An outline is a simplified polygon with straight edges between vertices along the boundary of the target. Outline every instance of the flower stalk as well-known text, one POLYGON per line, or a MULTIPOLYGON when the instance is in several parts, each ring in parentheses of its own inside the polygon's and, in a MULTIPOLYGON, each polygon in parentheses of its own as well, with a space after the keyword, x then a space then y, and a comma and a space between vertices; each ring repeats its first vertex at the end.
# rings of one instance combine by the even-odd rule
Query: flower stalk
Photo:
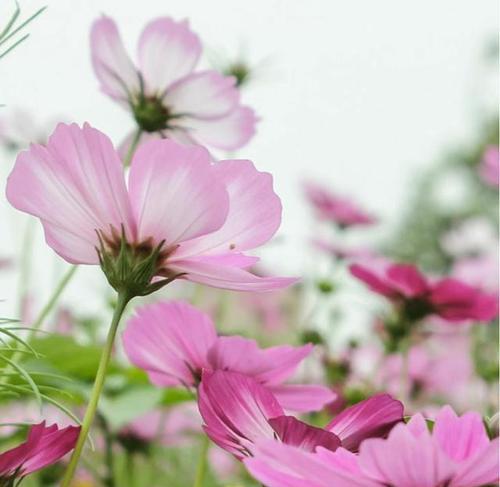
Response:
POLYGON ((127 292, 119 292, 117 302, 107 337, 106 343, 101 356, 94 384, 86 411, 77 443, 65 473, 61 486, 66 487, 70 486, 80 459, 90 428, 94 420, 100 396, 103 388, 108 367, 110 360, 117 331, 123 313, 131 297, 127 292))

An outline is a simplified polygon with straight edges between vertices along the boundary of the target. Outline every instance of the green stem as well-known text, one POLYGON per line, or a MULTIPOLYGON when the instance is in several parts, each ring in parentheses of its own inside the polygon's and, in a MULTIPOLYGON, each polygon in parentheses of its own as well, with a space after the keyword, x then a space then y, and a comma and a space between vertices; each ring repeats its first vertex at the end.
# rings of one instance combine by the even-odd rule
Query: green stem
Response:
POLYGON ((141 137, 143 131, 139 128, 135 133, 123 162, 123 166, 126 167, 130 166, 132 158, 134 154, 141 137))
POLYGON ((117 302, 109 330, 105 346, 102 352, 94 384, 82 424, 80 434, 63 479, 61 487, 67 487, 71 484, 91 426, 95 416, 100 396, 104 385, 106 374, 110 360, 117 329, 126 306, 131 298, 127 293, 119 292, 117 302))
POLYGON ((208 461, 209 440, 206 435, 203 437, 200 454, 197 467, 195 479, 193 487, 203 487, 204 479, 207 471, 208 461))
MULTIPOLYGON (((28 342, 33 338, 57 303, 62 293, 76 272, 77 266, 72 266, 64 275, 54 290, 48 301, 42 309, 36 319, 30 327, 30 330, 27 337, 28 342)), ((5 370, 6 375, 0 377, 0 385, 8 382, 9 377, 8 373, 12 371, 12 366, 7 366, 5 370)), ((22 354, 22 350, 16 350, 12 355, 10 360, 14 363, 19 359, 22 354)))

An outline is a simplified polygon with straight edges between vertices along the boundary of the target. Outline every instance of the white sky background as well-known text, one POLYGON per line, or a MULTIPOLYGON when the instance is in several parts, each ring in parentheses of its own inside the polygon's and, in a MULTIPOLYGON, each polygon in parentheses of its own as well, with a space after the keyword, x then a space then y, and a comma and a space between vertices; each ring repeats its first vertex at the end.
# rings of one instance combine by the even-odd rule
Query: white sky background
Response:
MULTIPOLYGON (((251 63, 266 59, 253 84, 243 94, 244 101, 254 107, 262 119, 256 137, 238 156, 252 159, 260 169, 272 172, 285 209, 281 237, 265 254, 266 262, 286 273, 302 274, 309 262, 304 256, 311 229, 299 182, 306 176, 330 183, 333 189, 352 195, 379 216, 384 223, 376 233, 380 236, 397 221, 413 176, 433 162, 450 142, 471 137, 478 120, 478 96, 485 90, 479 60, 485 44, 497 31, 497 3, 493 0, 349 1, 335 0, 210 0, 150 0, 136 1, 58 0, 19 0, 26 16, 46 3, 50 8, 29 28, 31 38, 0 63, 0 101, 11 107, 28 107, 40 121, 60 115, 71 121, 87 121, 109 134, 118 143, 133 125, 130 116, 100 92, 90 64, 88 35, 91 22, 102 12, 115 18, 128 47, 134 55, 136 42, 143 25, 154 16, 169 15, 177 19, 187 18, 206 46, 205 54, 217 52, 234 58, 243 49, 251 63)), ((55 258, 40 244, 36 249, 36 284, 45 296, 59 268, 55 258)), ((13 254, 22 234, 22 220, 6 210, 3 200, 1 254, 13 254)), ((12 275, 0 279, 0 296, 7 298, 0 315, 12 313, 15 288, 12 275)), ((76 294, 95 278, 85 270, 72 299, 85 308, 76 294)), ((0 0, 0 22, 6 15, 12 2, 0 0)), ((0 170, 3 178, 11 161, 0 170)))

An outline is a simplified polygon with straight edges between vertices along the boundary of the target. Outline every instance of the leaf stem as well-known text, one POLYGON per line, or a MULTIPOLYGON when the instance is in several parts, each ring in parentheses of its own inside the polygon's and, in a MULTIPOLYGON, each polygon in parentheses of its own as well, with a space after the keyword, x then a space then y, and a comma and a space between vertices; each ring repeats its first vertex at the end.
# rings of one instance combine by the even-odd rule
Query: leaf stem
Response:
POLYGON ((134 136, 127 151, 126 155, 123 161, 123 165, 125 168, 130 166, 133 156, 140 140, 142 133, 142 129, 138 128, 134 135, 134 136))
POLYGON ((106 343, 103 349, 91 395, 83 421, 79 437, 62 481, 61 487, 67 487, 71 484, 91 426, 95 416, 100 396, 104 385, 106 374, 110 360, 117 331, 120 321, 126 306, 131 299, 127 292, 119 292, 117 302, 107 337, 106 343))

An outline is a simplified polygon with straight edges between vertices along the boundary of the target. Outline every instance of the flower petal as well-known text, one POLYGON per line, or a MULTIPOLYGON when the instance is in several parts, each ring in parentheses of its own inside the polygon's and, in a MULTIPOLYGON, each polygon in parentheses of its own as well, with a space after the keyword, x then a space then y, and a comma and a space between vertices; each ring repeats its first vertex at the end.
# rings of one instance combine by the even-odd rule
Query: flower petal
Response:
POLYGON ((334 433, 341 439, 343 448, 353 451, 357 451, 361 442, 367 438, 378 436, 383 436, 398 422, 403 420, 403 416, 404 408, 402 403, 394 399, 389 394, 378 394, 347 408, 335 417, 328 425, 325 429, 334 433))
POLYGON ((138 148, 133 159, 129 179, 129 193, 138 226, 138 237, 144 240, 152 238, 156 245, 165 239, 168 247, 183 241, 211 233, 220 228, 226 219, 229 207, 229 199, 225 186, 211 164, 208 152, 200 146, 185 146, 170 140, 150 140, 138 148))
POLYGON ((467 412, 459 418, 450 406, 444 406, 437 415, 433 431, 433 435, 442 450, 453 460, 460 462, 487 448, 489 441, 481 416, 477 413, 473 412, 467 412))
POLYGON ((107 233, 112 227, 118 230, 123 225, 128 237, 134 239, 135 230, 120 160, 109 139, 102 133, 86 124, 81 128, 75 124, 69 125, 59 124, 45 147, 33 144, 30 149, 20 154, 7 183, 7 197, 10 203, 20 210, 41 218, 48 244, 62 257, 71 263, 94 264, 98 263, 98 256, 95 248, 98 244, 96 229, 107 233))
POLYGON ((239 291, 258 291, 260 292, 281 289, 297 282, 297 278, 273 277, 260 277, 253 274, 240 267, 226 264, 227 259, 225 258, 206 256, 178 260, 173 261, 169 268, 176 273, 186 273, 185 279, 214 287, 239 291))
POLYGON ((293 374, 300 363, 312 351, 312 345, 306 345, 301 347, 283 346, 278 346, 265 349, 260 348, 255 340, 249 339, 238 336, 223 336, 218 338, 217 342, 213 345, 208 354, 208 359, 212 369, 229 370, 251 376, 259 382, 266 385, 280 383, 293 374), (243 362, 240 357, 246 357, 243 362))
POLYGON ((273 177, 268 173, 258 171, 250 160, 228 160, 218 163, 215 167, 217 176, 225 184, 229 197, 229 212, 223 226, 214 233, 183 244, 179 248, 175 258, 181 259, 190 256, 205 254, 213 255, 218 254, 236 253, 255 248, 265 243, 273 236, 280 226, 282 208, 280 199, 273 190, 273 177))
POLYGON ((335 393, 327 387, 319 385, 282 384, 269 387, 284 409, 296 412, 305 412, 318 411, 324 408, 326 404, 334 401, 336 397, 335 393))
POLYGON ((205 430, 207 434, 215 443, 239 457, 245 456, 252 450, 254 441, 264 438, 274 439, 275 433, 268 421, 270 418, 284 415, 283 410, 271 392, 250 377, 238 373, 223 371, 208 372, 204 371, 199 389, 199 409, 205 423, 205 430))
POLYGON ((340 439, 334 434, 323 429, 311 426, 291 416, 280 416, 275 418, 270 419, 269 422, 282 442, 299 448, 308 451, 314 452, 319 445, 334 452, 340 445, 340 439))
POLYGON ((138 367, 145 370, 154 384, 161 386, 171 386, 175 385, 194 386, 200 378, 202 369, 208 366, 207 352, 217 339, 216 330, 209 316, 201 312, 187 303, 179 301, 161 302, 144 306, 138 309, 134 317, 130 319, 123 335, 123 341, 125 352, 132 363, 138 367))
POLYGON ((168 107, 173 114, 205 119, 218 118, 228 115, 236 108, 239 101, 239 93, 235 85, 235 78, 224 76, 216 71, 203 71, 191 74, 177 81, 169 87, 163 99, 164 105, 168 107))
POLYGON ((140 91, 140 83, 138 73, 128 55, 123 44, 115 22, 109 17, 103 16, 94 22, 92 26, 90 39, 91 47, 91 57, 94 70, 96 75, 100 82, 102 91, 112 98, 118 101, 127 103, 129 98, 140 91))
POLYGON ((220 118, 210 119, 188 118, 179 120, 179 125, 182 125, 191 135, 195 139, 203 145, 213 146, 218 149, 229 151, 238 150, 249 142, 255 134, 258 120, 254 112, 251 108, 244 106, 239 106, 228 114, 220 118))
POLYGON ((138 59, 147 94, 151 95, 162 94, 175 81, 191 73, 198 61, 202 50, 201 42, 197 35, 191 31, 187 21, 175 22, 172 18, 162 17, 154 20, 147 24, 141 35, 138 46, 138 59))

